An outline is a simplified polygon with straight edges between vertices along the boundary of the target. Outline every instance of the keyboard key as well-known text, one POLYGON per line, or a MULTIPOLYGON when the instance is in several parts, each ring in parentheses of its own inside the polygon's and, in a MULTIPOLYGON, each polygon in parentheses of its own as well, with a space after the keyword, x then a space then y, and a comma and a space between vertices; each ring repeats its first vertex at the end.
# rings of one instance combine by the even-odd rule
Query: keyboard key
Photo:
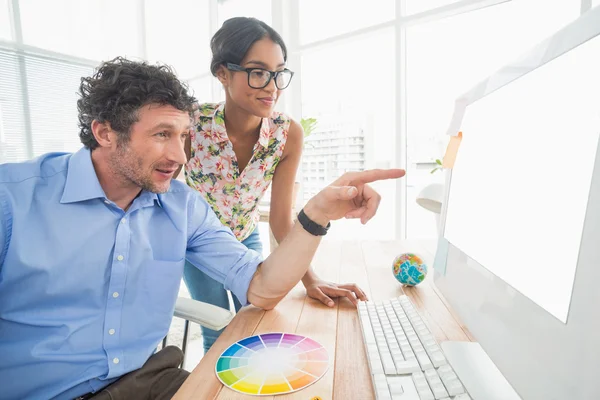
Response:
POLYGON ((391 349, 391 352, 392 356, 394 359, 395 360, 403 361, 404 359, 404 357, 399 347, 397 348, 395 348, 391 349))
POLYGON ((377 395, 377 399, 380 400, 386 399, 391 400, 391 395, 388 386, 385 374, 373 374, 373 380, 374 388, 377 395))
POLYGON ((435 399, 441 399, 449 395, 444 386, 436 370, 434 369, 427 369, 424 374, 434 395, 435 399))
POLYGON ((418 393, 421 400, 435 400, 432 392, 423 373, 419 372, 413 374, 413 381, 418 393))
POLYGON ((454 372, 450 365, 447 364, 437 369, 438 374, 442 377, 445 375, 454 374, 454 372))
POLYGON ((430 387, 434 395, 435 399, 440 399, 444 398, 448 396, 448 393, 445 388, 441 381, 438 382, 440 383, 430 384, 430 387))
POLYGON ((424 350, 420 351, 415 351, 415 354, 420 365, 422 370, 426 370, 431 369, 433 368, 433 364, 431 362, 429 358, 424 350))
POLYGON ((404 390, 402 384, 402 379, 399 377, 391 376, 393 377, 387 377, 387 381, 389 388, 389 390, 392 396, 397 395, 403 394, 404 390))
POLYGON ((420 400, 435 400, 435 398, 433 394, 429 388, 427 386, 427 388, 420 390, 422 389, 417 388, 417 391, 420 398, 420 400))
POLYGON ((377 360, 376 362, 372 362, 370 365, 371 373, 374 374, 382 374, 384 373, 384 369, 381 363, 381 361, 377 360))
POLYGON ((472 400, 470 396, 468 394, 464 393, 465 394, 461 394, 453 398, 453 400, 472 400))
POLYGON ((407 361, 397 362, 395 364, 397 373, 400 374, 407 374, 421 371, 419 364, 414 360, 405 360, 407 361))
POLYGON ((451 396, 454 396, 465 393, 465 390, 461 382, 458 379, 454 379, 447 382, 445 380, 444 383, 448 392, 451 396))
POLYGON ((436 370, 434 369, 429 369, 425 371, 424 370, 424 375, 428 380, 434 378, 439 378, 439 377, 436 370))
POLYGON ((388 375, 395 375, 396 373, 396 369, 395 365, 391 356, 383 356, 382 358, 382 362, 385 374, 388 375))
POLYGON ((441 351, 436 351, 431 354, 431 360, 435 368, 440 367, 447 363, 447 361, 444 355, 441 351))
POLYGON ((465 389, 455 373, 452 369, 450 365, 447 364, 442 366, 437 370, 439 375, 447 390, 450 396, 455 396, 460 394, 465 393, 465 389))

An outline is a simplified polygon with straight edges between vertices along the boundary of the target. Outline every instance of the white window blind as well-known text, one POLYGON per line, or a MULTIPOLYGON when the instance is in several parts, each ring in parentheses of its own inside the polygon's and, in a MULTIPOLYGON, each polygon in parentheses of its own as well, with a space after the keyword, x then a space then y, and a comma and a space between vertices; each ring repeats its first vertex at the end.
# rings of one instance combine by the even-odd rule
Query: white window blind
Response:
POLYGON ((8 0, 0 0, 0 40, 10 40, 12 35, 11 32, 11 22, 9 14, 8 0))
POLYGON ((0 162, 13 162, 23 160, 27 158, 27 142, 25 134, 26 129, 25 126, 19 68, 17 57, 13 54, 0 50, 0 162))
POLYGON ((81 77, 92 75, 93 67, 30 54, 18 53, 12 50, 0 48, 0 162, 19 162, 48 152, 61 151, 75 151, 81 147, 78 135, 77 116, 77 93, 81 77))

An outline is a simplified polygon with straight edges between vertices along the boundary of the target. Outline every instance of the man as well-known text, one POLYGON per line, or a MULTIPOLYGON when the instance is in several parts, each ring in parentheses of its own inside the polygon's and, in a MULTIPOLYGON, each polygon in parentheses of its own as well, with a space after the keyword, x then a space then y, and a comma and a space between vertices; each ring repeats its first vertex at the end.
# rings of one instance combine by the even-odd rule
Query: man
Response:
POLYGON ((181 182, 171 180, 175 171, 186 161, 183 145, 189 131, 195 100, 166 66, 152 66, 119 58, 102 65, 93 77, 82 79, 78 104, 81 140, 85 148, 73 154, 50 153, 25 163, 0 165, 0 399, 77 398, 119 399, 170 398, 188 375, 178 367, 182 353, 173 346, 152 354, 168 330, 186 259, 233 292, 241 303, 272 309, 304 275, 329 222, 343 217, 361 218, 363 224, 375 214, 380 198, 365 182, 404 176, 401 170, 377 170, 346 174, 311 199, 305 206, 300 220, 279 247, 265 260, 238 242, 229 230, 222 225, 201 197, 181 182))

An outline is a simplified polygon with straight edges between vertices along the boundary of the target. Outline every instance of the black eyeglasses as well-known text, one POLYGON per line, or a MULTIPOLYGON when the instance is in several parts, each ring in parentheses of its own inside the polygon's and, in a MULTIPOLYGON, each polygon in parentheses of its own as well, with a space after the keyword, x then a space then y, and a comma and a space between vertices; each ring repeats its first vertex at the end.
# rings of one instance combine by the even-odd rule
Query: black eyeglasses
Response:
POLYGON ((271 79, 275 78, 275 85, 280 91, 288 87, 292 79, 294 72, 288 69, 286 69, 279 71, 271 71, 260 68, 245 68, 239 65, 231 63, 225 63, 228 70, 235 71, 246 72, 248 76, 248 84, 251 88, 258 89, 264 88, 270 83, 271 79))

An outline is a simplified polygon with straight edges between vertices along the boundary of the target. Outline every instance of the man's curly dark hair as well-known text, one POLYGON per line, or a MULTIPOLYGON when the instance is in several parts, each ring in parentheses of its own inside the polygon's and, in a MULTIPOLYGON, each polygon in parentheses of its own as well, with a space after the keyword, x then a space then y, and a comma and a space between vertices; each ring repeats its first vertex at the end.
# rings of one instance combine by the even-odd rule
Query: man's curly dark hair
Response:
POLYGON ((80 139, 84 146, 92 150, 99 146, 93 134, 91 127, 93 119, 103 123, 108 122, 113 130, 119 134, 119 140, 125 142, 129 140, 130 128, 138 119, 138 112, 141 107, 150 104, 170 105, 179 110, 188 112, 191 116, 196 99, 188 93, 188 86, 177 78, 169 66, 165 65, 151 65, 145 62, 139 62, 131 61, 121 57, 117 57, 100 65, 92 77, 82 77, 79 92, 80 97, 77 102, 80 133, 80 139))

